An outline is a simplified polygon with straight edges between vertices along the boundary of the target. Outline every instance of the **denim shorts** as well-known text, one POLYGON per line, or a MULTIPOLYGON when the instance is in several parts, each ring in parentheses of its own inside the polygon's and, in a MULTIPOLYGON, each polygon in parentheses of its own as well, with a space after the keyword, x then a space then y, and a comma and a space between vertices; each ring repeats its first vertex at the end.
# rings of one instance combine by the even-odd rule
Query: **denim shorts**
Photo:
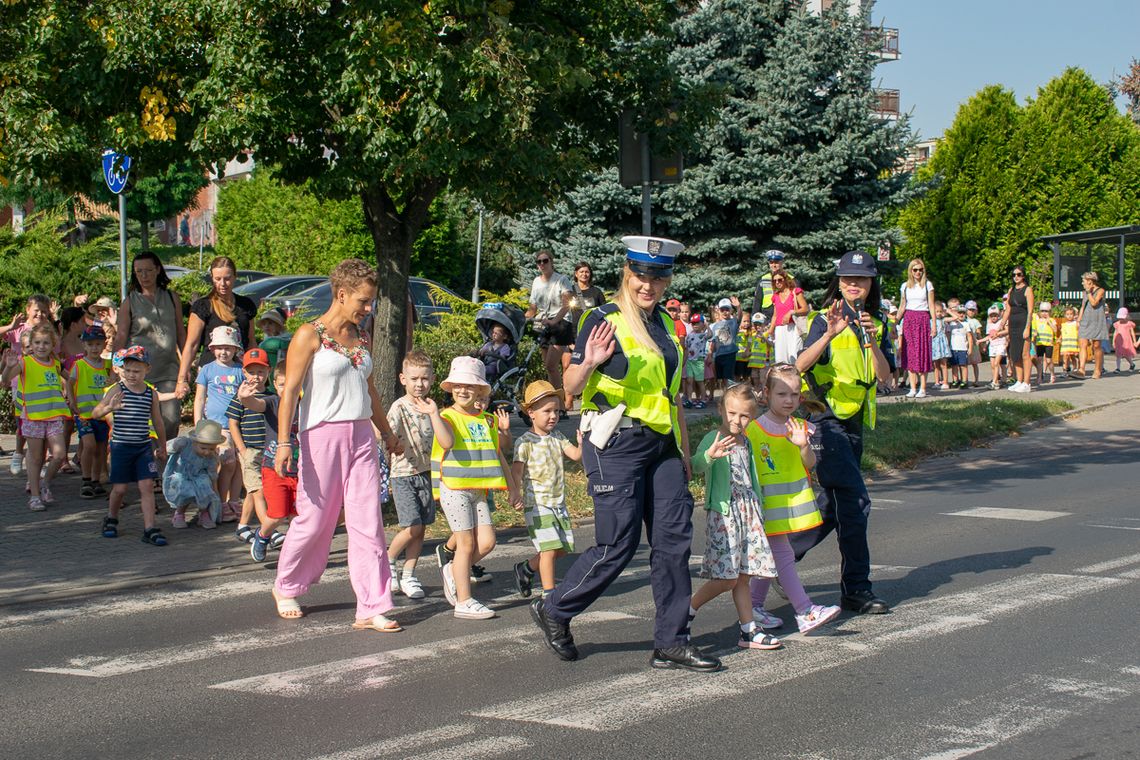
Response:
POLYGON ((146 480, 153 480, 158 476, 157 467, 153 451, 153 443, 149 441, 141 443, 127 443, 111 441, 110 446, 110 464, 109 483, 114 484, 123 484, 136 483, 146 480))
POLYGON ((96 443, 106 443, 109 438, 109 424, 102 420, 92 418, 86 419, 77 416, 75 420, 77 433, 80 438, 90 435, 94 436, 96 443))

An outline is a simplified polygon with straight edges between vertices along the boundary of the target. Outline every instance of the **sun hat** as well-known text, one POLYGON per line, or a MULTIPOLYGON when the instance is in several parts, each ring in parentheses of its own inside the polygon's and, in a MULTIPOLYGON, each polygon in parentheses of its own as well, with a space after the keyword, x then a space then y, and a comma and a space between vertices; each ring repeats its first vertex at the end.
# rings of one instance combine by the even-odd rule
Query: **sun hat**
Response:
POLYGON ((259 317, 257 323, 260 324, 261 322, 268 321, 279 325, 283 327, 285 326, 285 319, 279 309, 274 308, 267 311, 259 317))
POLYGON ((242 346, 237 328, 230 326, 224 325, 214 328, 211 333, 209 347, 220 346, 231 346, 240 350, 242 346))
POLYGON ((260 365, 268 368, 270 365, 267 352, 259 348, 255 348, 247 350, 243 357, 243 367, 247 368, 254 365, 260 365))
POLYGON ((212 445, 219 445, 225 442, 225 438, 222 434, 221 425, 214 421, 207 419, 202 419, 197 423, 192 431, 186 435, 191 440, 197 443, 212 445))
POLYGON ((539 401, 549 397, 559 397, 559 391, 554 388, 552 384, 545 380, 538 380, 530 383, 526 386, 522 405, 524 409, 529 410, 539 401))
POLYGON ((871 256, 859 251, 848 251, 837 261, 836 276, 874 277, 878 276, 877 268, 871 256))
POLYGON ((968 300, 965 304, 965 308, 968 310, 978 310, 978 306, 975 300, 968 300))
POLYGON ((133 345, 115 352, 112 358, 112 363, 114 367, 121 368, 127 360, 139 361, 149 366, 149 353, 145 347, 138 345, 133 345))
POLYGON ((445 391, 450 392, 455 384, 490 387, 486 380, 484 363, 475 357, 463 356, 452 358, 448 376, 441 383, 441 388, 445 391))
POLYGON ((1120 307, 1117 312, 1116 317, 1119 320, 1125 320, 1129 318, 1129 310, 1125 307, 1120 307))
POLYGON ((672 277, 674 258, 684 250, 685 246, 679 242, 667 239, 647 236, 626 236, 621 239, 626 248, 626 265, 636 274, 652 277, 672 277))
POLYGON ((80 337, 81 342, 98 341, 106 341, 106 334, 100 325, 92 325, 84 329, 81 334, 80 337))
POLYGON ((717 305, 719 309, 732 309, 733 305, 730 299, 726 298, 721 298, 717 305))

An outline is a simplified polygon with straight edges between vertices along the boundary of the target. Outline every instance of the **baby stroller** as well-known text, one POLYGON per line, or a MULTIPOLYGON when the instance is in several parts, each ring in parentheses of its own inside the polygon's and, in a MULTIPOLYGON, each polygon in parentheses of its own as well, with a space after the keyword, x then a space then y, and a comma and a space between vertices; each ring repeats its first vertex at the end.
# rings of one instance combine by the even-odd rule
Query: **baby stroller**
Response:
POLYGON ((527 366, 531 358, 529 354, 520 366, 518 362, 518 343, 526 328, 526 319, 523 311, 516 306, 498 302, 483 303, 475 318, 477 328, 486 342, 476 356, 484 362, 488 382, 491 386, 492 407, 516 406, 521 394, 527 366), (502 351, 494 352, 490 345, 492 331, 497 325, 507 332, 507 344, 502 351))

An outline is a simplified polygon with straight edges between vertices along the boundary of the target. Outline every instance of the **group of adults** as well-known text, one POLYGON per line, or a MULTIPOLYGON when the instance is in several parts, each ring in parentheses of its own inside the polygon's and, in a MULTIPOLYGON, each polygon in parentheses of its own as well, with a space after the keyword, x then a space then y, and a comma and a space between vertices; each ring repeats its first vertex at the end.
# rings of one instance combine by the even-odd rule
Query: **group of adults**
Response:
MULTIPOLYGON (((935 287, 929 276, 923 260, 915 258, 908 263, 905 283, 901 287, 897 318, 901 327, 899 359, 899 368, 907 373, 907 381, 912 393, 925 396, 927 374, 933 371, 933 345, 938 317, 935 287)), ((1028 392, 1033 359, 1030 348, 1033 316, 1036 308, 1034 291, 1027 278, 1026 270, 1019 264, 1011 269, 1011 284, 1003 298, 1004 306, 998 328, 1008 330, 1007 360, 1014 373, 1015 383, 1011 390, 1028 392)), ((1082 300, 1078 313, 1079 369, 1076 376, 1084 378, 1086 363, 1092 359, 1094 366, 1093 378, 1100 378, 1103 371, 1103 341, 1109 340, 1104 287, 1100 287, 1098 273, 1090 271, 1082 274, 1082 300)))

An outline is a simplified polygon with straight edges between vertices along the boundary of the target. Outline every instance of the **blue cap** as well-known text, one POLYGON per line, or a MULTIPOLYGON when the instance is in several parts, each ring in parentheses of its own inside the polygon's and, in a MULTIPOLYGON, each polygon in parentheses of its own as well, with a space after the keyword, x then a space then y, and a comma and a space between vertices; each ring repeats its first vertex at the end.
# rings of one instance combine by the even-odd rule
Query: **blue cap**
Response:
POLYGON ((869 254, 859 251, 849 251, 841 257, 837 263, 836 276, 878 277, 877 267, 873 259, 869 254))
POLYGON ((640 275, 655 277, 668 277, 673 275, 673 263, 676 256, 684 250, 684 245, 676 241, 662 238, 643 236, 626 236, 621 239, 627 250, 626 261, 631 270, 640 275))
POLYGON ((98 341, 104 341, 107 339, 104 331, 100 325, 92 325, 83 330, 80 337, 81 342, 98 341))
POLYGON ((783 261, 786 255, 781 251, 776 249, 772 249, 765 252, 765 256, 768 261, 783 261))

